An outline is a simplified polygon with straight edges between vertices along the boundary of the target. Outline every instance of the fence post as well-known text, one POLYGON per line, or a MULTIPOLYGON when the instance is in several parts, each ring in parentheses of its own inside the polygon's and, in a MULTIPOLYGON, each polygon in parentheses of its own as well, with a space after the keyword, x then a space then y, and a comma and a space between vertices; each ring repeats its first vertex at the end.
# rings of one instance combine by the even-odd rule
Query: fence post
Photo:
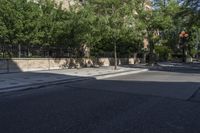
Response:
POLYGON ((7 69, 7 73, 9 73, 9 59, 6 59, 7 69))
POLYGON ((50 58, 48 56, 48 70, 50 70, 50 58))
POLYGON ((18 44, 18 58, 21 58, 21 44, 18 44))

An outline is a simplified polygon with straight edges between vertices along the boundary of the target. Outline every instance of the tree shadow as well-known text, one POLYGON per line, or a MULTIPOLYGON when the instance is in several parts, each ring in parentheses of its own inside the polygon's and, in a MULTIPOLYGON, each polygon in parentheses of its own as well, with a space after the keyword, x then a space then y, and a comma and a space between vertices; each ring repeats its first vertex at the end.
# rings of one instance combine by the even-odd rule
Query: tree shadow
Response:
POLYGON ((55 71, 38 71, 26 72, 4 73, 0 74, 0 92, 7 92, 7 90, 19 88, 36 88, 39 86, 50 86, 56 84, 68 83, 69 82, 80 81, 88 79, 95 79, 91 76, 89 76, 87 77, 83 75, 82 77, 80 74, 80 76, 76 73, 70 73, 58 70, 53 70, 55 71))
POLYGON ((71 83, 69 86, 76 88, 93 90, 104 91, 118 92, 125 93, 129 93, 141 95, 156 96, 166 98, 172 98, 184 100, 188 100, 197 92, 200 87, 200 81, 198 82, 191 82, 171 81, 143 81, 135 80, 131 81, 127 80, 116 80, 106 79, 104 80, 90 80, 82 82, 78 83, 80 84, 75 83, 71 83))
MULTIPOLYGON (((196 95, 200 86, 200 81, 193 82, 175 81, 172 78, 167 81, 161 80, 158 81, 154 80, 150 81, 148 80, 138 79, 134 80, 120 78, 116 78, 100 80, 89 80, 73 82, 61 85, 46 85, 46 89, 36 90, 26 90, 27 93, 23 92, 19 92, 16 98, 16 93, 12 100, 16 102, 10 102, 7 98, 5 102, 1 102, 2 107, 1 112, 1 125, 3 125, 1 129, 2 132, 11 131, 9 132, 35 131, 36 128, 39 131, 55 132, 55 126, 57 126, 57 131, 64 132, 62 128, 72 124, 76 125, 69 128, 68 132, 78 131, 87 133, 90 129, 98 131, 108 132, 109 131, 122 132, 115 128, 123 125, 122 129, 130 129, 135 125, 133 133, 135 129, 139 129, 137 123, 143 125, 141 132, 145 126, 145 130, 155 129, 153 130, 160 132, 161 130, 157 128, 160 123, 165 126, 162 130, 165 131, 174 129, 174 125, 181 124, 184 127, 188 127, 192 129, 198 129, 199 125, 192 124, 195 121, 186 118, 196 117, 199 111, 199 106, 190 102, 182 102, 191 100, 200 101, 200 95, 196 95), (48 124, 52 122, 56 125, 48 127, 40 125, 44 124, 48 124), (185 118, 190 124, 190 126, 184 124, 185 118), (19 94, 20 93, 30 94, 32 95, 24 96, 19 94), (80 123, 84 123, 85 129, 78 124, 80 123), (180 123, 180 118, 184 118, 182 123, 180 123), (173 120, 173 126, 168 124, 173 120), (131 123, 131 127, 129 124, 126 123, 131 123)), ((30 80, 32 84, 38 84, 44 80, 49 80, 49 82, 56 79, 66 81, 66 77, 72 78, 76 78, 78 77, 61 73, 55 73, 44 71, 40 71, 38 72, 33 72, 15 73, 15 79, 18 75, 16 82, 23 83, 29 82, 31 77, 35 78, 30 80)), ((6 81, 5 75, 9 75, 11 79, 14 75, 12 74, 3 74, 6 81)), ((198 123, 198 119, 194 120, 198 123)), ((175 129, 176 131, 180 131, 179 129, 175 129)), ((137 79, 138 75, 135 76, 137 79)), ((1 74, 0 79, 2 79, 1 74)))
POLYGON ((49 84, 57 82, 70 82, 74 80, 83 80, 86 78, 92 78, 93 77, 79 76, 79 74, 75 72, 74 73, 70 73, 68 72, 72 70, 65 71, 64 68, 60 68, 60 66, 58 66, 64 62, 58 63, 61 61, 57 60, 51 60, 54 62, 59 65, 52 65, 51 61, 46 59, 37 59, 37 61, 28 59, 0 59, 0 90, 5 89, 9 89, 14 87, 18 87, 33 86, 37 85, 44 84, 44 83, 49 84), (49 65, 49 64, 51 63, 51 69, 49 65))
POLYGON ((16 62, 11 59, 0 59, 0 74, 4 73, 17 72, 22 72, 22 71, 20 67, 20 66, 17 65, 17 62, 16 62))

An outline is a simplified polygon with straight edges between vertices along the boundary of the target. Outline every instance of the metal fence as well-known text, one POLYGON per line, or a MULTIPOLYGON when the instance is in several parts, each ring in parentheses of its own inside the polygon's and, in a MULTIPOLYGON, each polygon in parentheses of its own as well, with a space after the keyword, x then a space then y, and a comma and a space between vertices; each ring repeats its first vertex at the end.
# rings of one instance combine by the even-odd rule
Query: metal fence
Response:
POLYGON ((8 59, 4 60, 6 59, 0 59, 0 73, 7 73, 9 71, 9 67, 8 62, 9 64, 8 59))
MULTIPOLYGON (((8 45, 4 46, 0 45, 0 58, 50 58, 48 57, 57 58, 76 58, 87 57, 83 49, 73 48, 67 47, 69 48, 63 47, 46 47, 36 46, 32 46, 26 47, 28 46, 12 45, 8 45)), ((104 57, 109 58, 114 57, 114 55, 113 51, 95 51, 91 50, 90 52, 90 56, 95 57, 104 57)), ((118 52, 118 57, 128 57, 131 55, 118 52)))
POLYGON ((83 52, 75 48, 57 47, 46 47, 36 46, 32 46, 26 47, 28 46, 12 45, 8 45, 4 46, 0 45, 0 58, 46 58, 50 57, 57 58, 55 57, 60 58, 60 57, 64 58, 75 57, 79 57, 83 56, 83 52))

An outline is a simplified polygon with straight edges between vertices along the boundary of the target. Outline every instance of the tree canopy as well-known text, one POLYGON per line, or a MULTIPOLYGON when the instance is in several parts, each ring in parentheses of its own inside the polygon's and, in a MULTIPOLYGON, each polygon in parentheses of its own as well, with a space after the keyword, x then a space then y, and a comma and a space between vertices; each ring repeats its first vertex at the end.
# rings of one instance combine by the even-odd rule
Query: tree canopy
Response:
POLYGON ((20 46, 28 52, 30 48, 39 47, 40 50, 45 49, 49 50, 54 49, 70 49, 71 52, 75 52, 79 51, 83 45, 90 47, 91 51, 94 56, 102 56, 101 53, 108 52, 113 53, 113 46, 116 45, 119 56, 131 56, 134 52, 138 52, 142 50, 144 37, 148 36, 149 41, 154 43, 155 45, 159 45, 167 47, 172 50, 176 49, 179 39, 178 35, 180 31, 185 30, 190 33, 190 37, 189 42, 192 47, 196 47, 196 43, 199 37, 200 19, 199 13, 200 9, 199 0, 153 0, 151 5, 153 9, 146 9, 145 6, 146 0, 88 0, 81 3, 76 2, 74 5, 69 5, 68 9, 63 8, 62 3, 55 3, 55 1, 49 0, 39 0, 36 2, 33 0, 0 0, 0 41, 1 51, 4 51, 8 46, 10 50, 5 51, 10 57, 15 57, 17 56, 16 52, 12 51, 20 46))

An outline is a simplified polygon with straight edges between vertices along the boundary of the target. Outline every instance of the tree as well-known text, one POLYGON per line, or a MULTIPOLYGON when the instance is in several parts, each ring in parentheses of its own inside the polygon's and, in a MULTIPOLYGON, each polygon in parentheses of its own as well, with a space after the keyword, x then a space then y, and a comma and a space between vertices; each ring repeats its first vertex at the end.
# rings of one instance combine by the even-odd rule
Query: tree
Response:
POLYGON ((115 69, 117 69, 117 45, 119 45, 119 42, 126 41, 126 42, 130 41, 132 44, 133 39, 132 39, 138 31, 137 30, 137 24, 135 18, 136 14, 135 12, 137 1, 129 0, 131 1, 111 0, 93 0, 91 1, 89 0, 87 4, 86 4, 94 16, 92 17, 93 19, 91 26, 93 37, 91 36, 94 39, 91 39, 95 45, 99 45, 104 44, 105 47, 107 47, 105 45, 110 45, 114 47, 113 49, 114 53, 115 61, 115 69))
MULTIPOLYGON (((178 2, 174 0, 169 0, 166 2, 161 1, 163 0, 157 0, 157 2, 153 3, 156 5, 153 5, 153 10, 143 10, 139 12, 139 15, 142 22, 144 23, 145 27, 146 34, 148 37, 148 38, 150 45, 150 63, 154 63, 155 61, 154 56, 153 58, 154 48, 155 43, 157 43, 161 42, 169 46, 171 42, 170 43, 171 40, 175 41, 172 38, 174 35, 177 29, 177 28, 176 24, 180 22, 177 18, 176 20, 176 15, 180 10, 181 9, 178 2)), ((177 35, 174 36, 178 36, 178 33, 177 35)))
MULTIPOLYGON (((0 2, 0 9, 1 25, 2 28, 1 32, 1 36, 3 43, 3 47, 7 45, 13 45, 17 43, 16 35, 17 31, 18 33, 17 28, 19 29, 21 22, 19 18, 21 17, 21 14, 17 11, 16 10, 14 2, 9 0, 4 0, 0 2)), ((11 51, 7 51, 7 53, 10 55, 8 56, 12 56, 11 53, 11 51)))

